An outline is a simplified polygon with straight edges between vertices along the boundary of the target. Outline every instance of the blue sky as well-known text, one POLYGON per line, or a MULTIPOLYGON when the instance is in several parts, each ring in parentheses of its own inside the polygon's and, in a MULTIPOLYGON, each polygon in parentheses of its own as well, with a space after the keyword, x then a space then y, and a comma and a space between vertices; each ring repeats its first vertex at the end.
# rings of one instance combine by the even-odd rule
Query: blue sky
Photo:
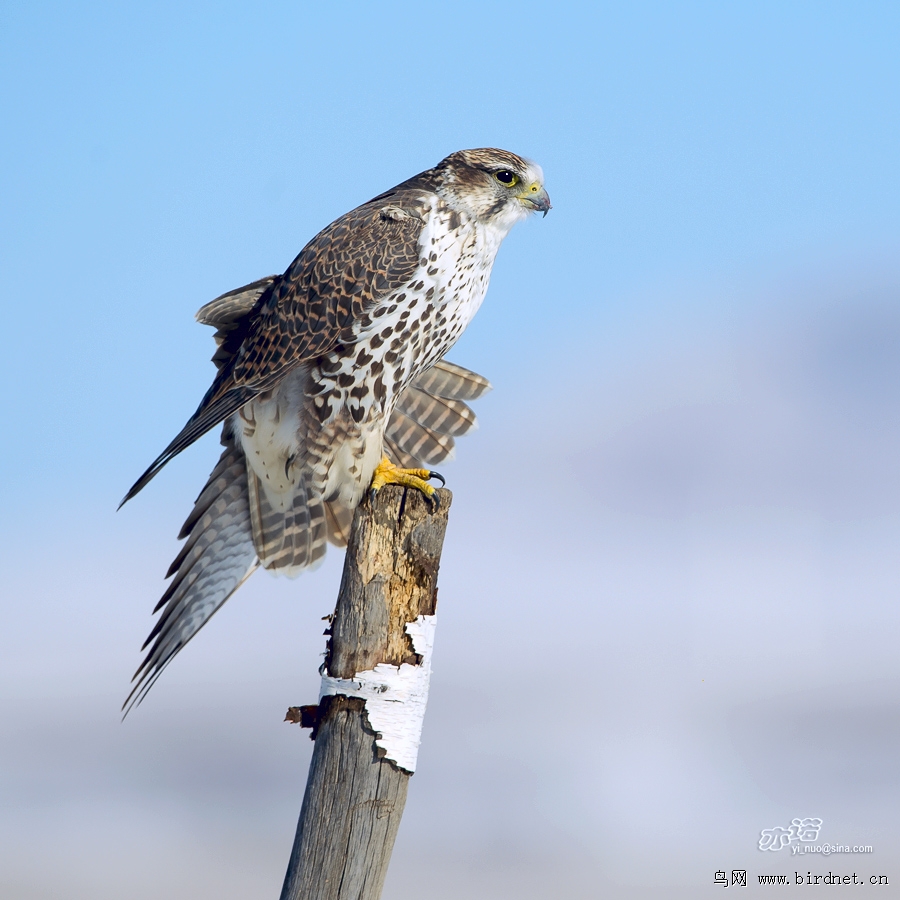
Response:
MULTIPOLYGON (((499 144, 542 162, 556 208, 552 217, 519 230, 503 251, 491 300, 468 339, 470 356, 496 373, 516 364, 518 346, 565 354, 577 334, 578 351, 606 350, 622 321, 639 314, 634 295, 652 292, 660 306, 676 284, 891 251, 898 231, 897 12, 890 4, 717 4, 541 5, 455 4, 452 11, 426 5, 390 4, 325 7, 309 4, 126 7, 122 5, 35 4, 6 6, 1 36, 4 94, 2 261, 9 298, 9 379, 29 373, 10 401, 12 415, 38 422, 35 445, 24 464, 46 467, 59 427, 110 436, 110 464, 123 485, 189 413, 208 379, 207 334, 189 319, 199 304, 233 286, 285 267, 308 238, 336 215, 460 147, 499 144), (50 415, 34 417, 38 397, 50 415)), ((74 482, 86 486, 99 442, 75 440, 67 448, 74 482)))
POLYGON ((867 833, 883 854, 869 866, 897 872, 895 731, 878 727, 896 709, 896 540, 900 535, 900 362, 900 77, 900 12, 894 3, 366 4, 36 4, 0 8, 0 262, 4 286, 5 441, 0 444, 4 579, 3 714, 14 726, 2 745, 10 882, 22 896, 48 898, 56 889, 35 848, 52 848, 72 865, 68 897, 121 897, 129 867, 101 866, 103 845, 144 869, 138 845, 172 862, 146 882, 147 895, 196 896, 199 873, 229 847, 217 897, 254 896, 278 886, 300 800, 279 790, 297 772, 296 747, 260 710, 314 692, 320 625, 336 591, 339 559, 295 583, 257 576, 168 671, 136 718, 120 728, 115 717, 183 518, 218 453, 212 434, 177 459, 138 499, 116 514, 120 496, 190 415, 212 377, 210 332, 192 314, 220 292, 286 268, 305 242, 336 216, 461 147, 500 145, 543 165, 554 211, 516 228, 500 252, 486 304, 450 358, 487 374, 497 389, 478 406, 481 427, 446 473, 456 494, 444 570, 434 689, 422 757, 387 892, 433 877, 430 896, 541 896, 567 872, 569 897, 593 897, 600 882, 625 897, 701 895, 721 859, 757 861, 753 833, 796 815, 824 814, 835 838, 867 833), (524 730, 532 699, 561 710, 566 738, 524 730), (811 743, 822 751, 793 781, 773 764, 767 732, 799 773, 811 743), (73 738, 65 753, 45 715, 52 702, 73 738), (841 773, 845 757, 876 773, 862 785, 841 773), (817 715, 840 723, 843 742, 816 729, 817 715), (65 836, 67 817, 90 824, 78 840, 65 836), (495 700, 525 670, 530 688, 495 700), (183 767, 163 763, 172 745, 182 748, 183 767), (718 837, 683 843, 684 829, 718 837), (558 649, 572 642, 569 673, 558 649))

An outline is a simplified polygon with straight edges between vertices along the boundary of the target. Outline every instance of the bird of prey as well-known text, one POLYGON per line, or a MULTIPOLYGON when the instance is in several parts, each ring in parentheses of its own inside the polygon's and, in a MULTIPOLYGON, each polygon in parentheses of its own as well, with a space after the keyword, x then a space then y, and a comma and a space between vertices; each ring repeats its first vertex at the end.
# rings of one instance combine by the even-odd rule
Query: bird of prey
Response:
POLYGON ((483 377, 442 360, 482 303, 498 247, 516 222, 551 207, 540 166, 499 148, 456 151, 436 165, 341 216, 308 243, 283 275, 265 278, 217 298, 198 311, 199 322, 217 327, 216 378, 186 426, 131 488, 122 503, 134 497, 168 461, 212 428, 222 423, 223 452, 179 535, 185 542, 167 575, 173 579, 154 612, 163 610, 143 647, 153 644, 134 677, 135 684, 124 707, 139 703, 170 661, 258 566, 292 576, 322 559, 328 542, 344 546, 354 510, 367 489, 398 482, 437 497, 427 480, 438 475, 425 468, 449 457, 454 438, 472 429, 475 419, 467 404, 491 387, 483 377))

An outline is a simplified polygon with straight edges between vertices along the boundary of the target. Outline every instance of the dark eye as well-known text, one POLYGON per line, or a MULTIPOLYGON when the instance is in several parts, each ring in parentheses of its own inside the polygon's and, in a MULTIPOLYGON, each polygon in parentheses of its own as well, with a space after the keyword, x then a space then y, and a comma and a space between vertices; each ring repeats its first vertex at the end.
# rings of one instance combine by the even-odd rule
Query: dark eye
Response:
POLYGON ((518 176, 507 170, 502 170, 494 173, 494 177, 501 183, 507 186, 513 186, 519 181, 518 176))

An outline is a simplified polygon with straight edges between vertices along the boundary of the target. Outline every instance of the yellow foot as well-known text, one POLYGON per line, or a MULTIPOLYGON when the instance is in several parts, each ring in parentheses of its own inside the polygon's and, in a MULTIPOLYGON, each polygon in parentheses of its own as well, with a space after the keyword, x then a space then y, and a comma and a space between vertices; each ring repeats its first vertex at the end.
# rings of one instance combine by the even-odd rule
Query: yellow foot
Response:
POLYGON ((437 510, 440 504, 439 498, 435 488, 428 483, 429 479, 439 479, 443 487, 445 480, 439 473, 425 469, 403 469, 393 464, 387 457, 383 457, 376 469, 370 487, 370 494, 372 498, 385 484, 396 484, 422 491, 437 510))

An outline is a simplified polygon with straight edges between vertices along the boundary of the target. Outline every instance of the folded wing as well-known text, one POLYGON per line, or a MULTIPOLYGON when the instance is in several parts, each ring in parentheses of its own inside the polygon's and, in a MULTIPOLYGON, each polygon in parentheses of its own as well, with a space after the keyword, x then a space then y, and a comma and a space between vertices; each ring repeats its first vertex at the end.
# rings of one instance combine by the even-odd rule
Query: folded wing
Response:
MULTIPOLYGON (((259 495, 250 489, 247 463, 227 421, 222 434, 223 452, 178 536, 186 542, 166 575, 173 579, 153 612, 161 613, 143 648, 151 647, 133 679, 134 686, 123 707, 126 713, 141 701, 168 664, 259 565, 253 539, 253 515, 272 515, 272 510, 252 509, 253 498, 259 495)), ((397 463, 411 468, 428 467, 448 458, 453 451, 454 439, 476 428, 476 419, 466 402, 479 398, 490 389, 490 383, 480 375, 442 360, 425 372, 401 394, 385 434, 385 451, 397 463)), ((217 352, 213 359, 220 368, 229 362, 229 338, 272 280, 264 279, 220 297, 200 310, 197 320, 216 327, 217 352)), ((295 524, 307 523, 311 565, 324 553, 324 539, 340 548, 346 545, 354 511, 335 503, 324 503, 324 516, 291 509, 295 524)))

